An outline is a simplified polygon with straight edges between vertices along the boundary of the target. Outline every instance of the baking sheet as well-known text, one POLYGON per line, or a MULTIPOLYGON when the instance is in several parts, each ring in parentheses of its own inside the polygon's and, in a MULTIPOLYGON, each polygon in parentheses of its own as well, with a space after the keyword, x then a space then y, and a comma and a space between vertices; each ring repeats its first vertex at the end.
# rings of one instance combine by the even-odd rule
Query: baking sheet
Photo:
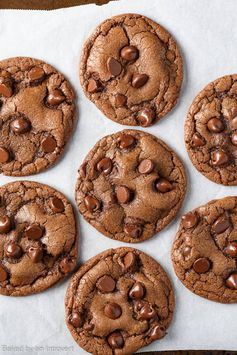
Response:
MULTIPOLYGON (((237 2, 233 0, 175 0, 119 0, 102 6, 90 5, 58 10, 50 12, 5 10, 0 10, 0 59, 13 56, 30 56, 43 59, 53 65, 69 78, 77 93, 78 121, 74 134, 63 158, 54 167, 43 173, 26 178, 48 184, 64 192, 74 205, 74 189, 78 168, 89 149, 103 136, 126 128, 109 120, 84 96, 78 80, 78 63, 82 45, 90 32, 103 20, 114 15, 126 12, 137 12, 148 16, 167 28, 174 36, 179 44, 184 57, 185 75, 180 101, 174 110, 159 123, 144 130, 161 138, 173 148, 184 161, 189 181, 188 193, 182 210, 175 221, 156 236, 148 241, 134 246, 148 253, 161 263, 171 277, 176 295, 176 309, 174 319, 166 337, 143 349, 142 351, 196 349, 216 349, 237 350, 236 328, 237 324, 237 305, 224 305, 205 300, 189 292, 175 276, 170 259, 170 250, 180 216, 187 211, 214 198, 218 198, 237 193, 237 187, 226 187, 212 183, 195 170, 188 158, 183 141, 183 124, 189 106, 193 98, 206 83, 220 76, 237 72, 237 23, 236 18, 237 2)), ((0 296, 0 354, 24 354, 28 355, 55 354, 87 354, 73 340, 64 323, 64 296, 68 281, 68 280, 40 294, 21 298, 12 298, 0 296)), ((83 220, 77 213, 80 231, 80 261, 84 261, 107 248, 118 247, 125 244, 104 237, 83 220)), ((0 185, 19 179, 0 176, 0 185)))

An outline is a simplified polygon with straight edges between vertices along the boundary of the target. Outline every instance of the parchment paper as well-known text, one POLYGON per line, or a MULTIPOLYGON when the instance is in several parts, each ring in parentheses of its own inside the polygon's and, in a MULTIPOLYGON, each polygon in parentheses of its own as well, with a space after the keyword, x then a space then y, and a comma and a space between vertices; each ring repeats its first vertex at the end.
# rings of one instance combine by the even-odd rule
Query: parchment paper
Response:
MULTIPOLYGON (((50 12, 4 10, 0 11, 0 59, 15 56, 30 56, 43 59, 56 67, 69 78, 77 93, 78 119, 76 130, 63 158, 52 168, 43 173, 27 178, 51 185, 65 193, 74 205, 74 189, 78 168, 86 154, 99 138, 105 135, 121 130, 125 127, 106 119, 94 105, 86 99, 79 84, 78 75, 78 65, 82 44, 95 26, 108 17, 125 12, 135 12, 147 15, 164 26, 174 35, 183 53, 185 68, 185 76, 180 101, 174 110, 159 123, 145 130, 161 138, 173 148, 184 161, 189 181, 188 193, 182 210, 176 220, 163 231, 150 240, 134 246, 148 253, 161 263, 171 277, 176 295, 176 309, 174 319, 167 336, 163 340, 155 342, 144 350, 216 349, 237 350, 236 328, 237 324, 237 305, 223 305, 200 298, 186 289, 176 277, 172 268, 170 257, 170 251, 181 214, 210 200, 237 193, 237 187, 226 187, 212 183, 195 170, 188 158, 183 141, 183 124, 188 108, 197 92, 211 80, 223 75, 237 72, 237 23, 236 18, 237 4, 236 0, 192 0, 119 0, 103 6, 90 5, 58 10, 50 12)), ((12 298, 0 296, 0 354, 25 354, 29 355, 54 354, 87 354, 76 345, 66 327, 64 320, 64 296, 68 281, 68 280, 40 294, 21 298, 12 298)), ((107 248, 125 245, 104 237, 83 220, 77 212, 80 227, 80 262, 84 261, 107 248)), ((0 185, 18 179, 0 176, 0 185)))

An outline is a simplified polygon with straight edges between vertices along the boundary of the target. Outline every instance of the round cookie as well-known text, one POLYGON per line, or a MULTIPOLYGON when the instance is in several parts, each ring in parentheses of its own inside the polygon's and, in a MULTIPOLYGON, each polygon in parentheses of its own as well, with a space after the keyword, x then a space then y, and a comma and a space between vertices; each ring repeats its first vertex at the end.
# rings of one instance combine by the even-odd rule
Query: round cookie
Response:
POLYGON ((232 303, 237 302, 237 236, 236 232, 237 224, 237 197, 232 196, 216 200, 211 201, 204 205, 195 209, 183 216, 173 245, 172 254, 173 266, 178 277, 187 288, 198 295, 211 300, 223 303, 232 303))
POLYGON ((185 141, 189 156, 192 162, 197 169, 209 179, 217 183, 225 185, 237 185, 237 157, 236 153, 237 139, 237 74, 222 77, 208 84, 197 96, 194 100, 189 110, 185 125, 185 141))
POLYGON ((75 109, 74 100, 74 94, 71 86, 64 76, 51 66, 40 60, 23 57, 17 57, 0 61, 0 172, 6 175, 19 176, 31 175, 39 172, 51 166, 59 157, 62 153, 72 131, 74 120, 74 113, 75 109))
POLYGON ((164 142, 152 135, 138 130, 124 130, 105 137, 98 141, 86 157, 80 169, 76 187, 76 201, 80 212, 88 222, 105 235, 113 239, 135 243, 146 240, 164 228, 178 213, 185 195, 186 187, 186 178, 182 163, 175 153, 164 142))
POLYGON ((171 284, 166 274, 160 265, 152 258, 139 250, 124 247, 105 251, 87 261, 72 278, 66 294, 65 300, 67 325, 73 337, 78 344, 87 351, 94 354, 132 354, 142 347, 165 336, 166 330, 171 322, 174 309, 174 296, 171 284))
POLYGON ((139 125, 146 127, 153 124, 167 114, 175 105, 179 96, 183 75, 183 64, 179 50, 173 38, 164 28, 147 17, 137 14, 123 14, 108 19, 98 26, 84 45, 81 58, 80 69, 80 81, 86 96, 109 118, 121 124, 134 126, 139 125))
POLYGON ((27 181, 21 181, 19 182, 13 182, 0 187, 0 294, 11 296, 21 296, 40 292, 48 288, 66 276, 75 267, 77 259, 77 250, 78 244, 75 220, 72 207, 63 194, 48 186, 39 183, 27 181))

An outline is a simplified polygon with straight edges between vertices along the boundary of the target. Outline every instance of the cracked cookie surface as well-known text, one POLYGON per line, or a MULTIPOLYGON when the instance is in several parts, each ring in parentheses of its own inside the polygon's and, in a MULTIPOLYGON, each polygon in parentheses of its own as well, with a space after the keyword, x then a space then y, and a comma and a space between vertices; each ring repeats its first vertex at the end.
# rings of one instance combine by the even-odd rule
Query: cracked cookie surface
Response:
POLYGON ((17 57, 0 61, 0 172, 6 175, 21 176, 35 174, 51 166, 61 155, 73 129, 75 105, 74 104, 74 94, 71 86, 64 76, 51 66, 37 59, 22 57, 17 57))
POLYGON ((183 75, 183 67, 181 55, 173 38, 164 28, 147 17, 137 14, 124 14, 108 19, 98 26, 86 42, 83 49, 80 66, 80 81, 86 96, 109 118, 121 124, 128 125, 140 125, 146 127, 153 124, 167 114, 175 105, 179 96, 183 75))
POLYGON ((174 219, 180 208, 185 195, 186 187, 186 178, 182 163, 175 153, 164 142, 152 135, 138 130, 124 130, 105 137, 98 141, 86 157, 80 168, 76 188, 76 201, 80 212, 89 223, 102 233, 110 238, 133 243, 144 241, 158 232, 174 219))
POLYGON ((209 179, 217 183, 225 185, 237 185, 237 93, 237 74, 222 77, 208 84, 197 96, 194 100, 189 110, 185 125, 185 141, 187 150, 190 158, 195 167, 205 176, 209 179))
POLYGON ((69 330, 77 343, 87 351, 94 354, 119 355, 132 354, 142 347, 147 345, 156 340, 160 339, 166 335, 166 331, 172 319, 174 308, 174 297, 171 284, 166 274, 160 265, 148 255, 136 249, 122 247, 120 248, 107 250, 87 261, 72 278, 65 297, 66 319, 69 330))
POLYGON ((178 277, 187 288, 198 295, 211 300, 223 303, 233 303, 237 302, 237 235, 236 231, 237 221, 237 197, 232 196, 217 200, 211 201, 204 205, 195 209, 183 216, 173 245, 172 256, 173 266, 178 277))
POLYGON ((4 295, 15 296, 21 296, 30 294, 40 292, 48 288, 66 276, 75 267, 77 259, 77 250, 78 244, 75 220, 72 207, 63 194, 48 186, 39 183, 26 181, 13 182, 0 187, 0 293, 4 295))

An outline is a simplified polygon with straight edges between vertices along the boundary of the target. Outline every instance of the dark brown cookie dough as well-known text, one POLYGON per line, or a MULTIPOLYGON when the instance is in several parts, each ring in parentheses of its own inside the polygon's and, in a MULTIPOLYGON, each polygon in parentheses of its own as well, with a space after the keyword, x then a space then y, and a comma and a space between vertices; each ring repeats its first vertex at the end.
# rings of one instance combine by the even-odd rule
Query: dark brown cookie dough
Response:
POLYGON ((186 178, 182 163, 175 153, 164 142, 152 135, 138 130, 124 130, 103 138, 94 146, 85 159, 79 171, 79 175, 76 187, 76 199, 79 210, 86 220, 102 233, 110 238, 133 243, 144 241, 165 227, 178 213, 185 195, 186 187, 186 178))
POLYGON ((183 216, 173 245, 172 258, 175 271, 182 283, 193 292, 207 299, 223 303, 232 303, 237 302, 237 236, 236 232, 237 226, 237 197, 232 196, 218 200, 214 200, 194 210, 183 216))
POLYGON ((140 125, 146 127, 153 124, 167 114, 175 105, 179 96, 183 74, 182 58, 174 40, 164 28, 147 17, 137 14, 124 14, 108 19, 98 26, 86 42, 83 48, 80 67, 80 76, 81 84, 86 95, 107 117, 121 124, 128 125, 140 125))
POLYGON ((172 318, 174 307, 174 297, 171 284, 166 274, 160 265, 153 259, 138 249, 124 248, 111 249, 97 255, 84 264, 73 277, 68 288, 65 300, 67 325, 76 342, 87 351, 94 354, 118 355, 132 354, 142 347, 147 345, 156 340, 160 339, 165 335, 172 318))
POLYGON ((62 153, 72 131, 74 119, 74 93, 69 83, 64 76, 51 66, 40 60, 22 57, 18 57, 0 61, 0 172, 6 175, 19 176, 31 175, 39 172, 51 166, 59 157, 62 153))
POLYGON ((72 207, 63 194, 48 186, 39 183, 26 181, 13 182, 0 187, 0 293, 4 295, 19 296, 40 292, 50 287, 68 274, 76 266, 78 244, 75 221, 72 207))
POLYGON ((185 125, 185 142, 191 161, 198 170, 209 179, 217 183, 225 185, 237 185, 237 92, 237 74, 222 77, 207 85, 197 96, 194 100, 189 110, 185 125))

